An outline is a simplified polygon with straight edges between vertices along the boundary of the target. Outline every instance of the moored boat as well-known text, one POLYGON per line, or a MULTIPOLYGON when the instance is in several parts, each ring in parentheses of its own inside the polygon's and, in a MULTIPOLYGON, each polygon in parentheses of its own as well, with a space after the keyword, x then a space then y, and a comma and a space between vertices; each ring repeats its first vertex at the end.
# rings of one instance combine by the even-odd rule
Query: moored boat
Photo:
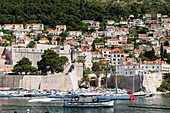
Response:
POLYGON ((108 100, 104 101, 98 101, 86 102, 74 101, 64 102, 64 106, 63 104, 64 107, 75 108, 93 108, 108 107, 114 107, 114 101, 112 100, 108 100))

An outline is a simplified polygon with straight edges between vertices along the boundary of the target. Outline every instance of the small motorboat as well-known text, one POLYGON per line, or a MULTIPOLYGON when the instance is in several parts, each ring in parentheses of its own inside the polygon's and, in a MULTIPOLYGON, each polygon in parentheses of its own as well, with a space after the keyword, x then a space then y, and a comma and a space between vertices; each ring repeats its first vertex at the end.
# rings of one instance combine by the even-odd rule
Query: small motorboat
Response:
POLYGON ((114 107, 114 100, 106 100, 104 101, 98 101, 86 102, 74 101, 64 102, 64 106, 63 104, 64 107, 75 108, 93 108, 108 107, 114 107))

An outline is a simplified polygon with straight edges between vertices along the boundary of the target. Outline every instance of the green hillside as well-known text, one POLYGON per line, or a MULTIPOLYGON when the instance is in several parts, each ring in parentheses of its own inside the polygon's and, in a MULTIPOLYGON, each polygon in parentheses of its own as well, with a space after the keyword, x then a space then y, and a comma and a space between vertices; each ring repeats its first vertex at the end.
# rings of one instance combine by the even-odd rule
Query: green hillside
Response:
POLYGON ((34 23, 43 23, 48 26, 53 28, 58 24, 64 24, 68 25, 68 29, 71 30, 76 30, 80 29, 84 31, 86 27, 82 25, 81 20, 85 19, 89 19, 98 20, 102 22, 103 22, 107 19, 113 19, 117 21, 123 16, 125 20, 131 14, 135 14, 133 15, 137 16, 137 14, 142 14, 149 13, 153 14, 160 13, 165 14, 170 16, 170 3, 165 1, 166 0, 139 0, 137 1, 142 1, 141 3, 133 2, 133 0, 123 0, 125 1, 119 0, 122 2, 117 2, 114 0, 0 0, 0 24, 11 23, 23 23, 23 24, 36 22, 34 23))

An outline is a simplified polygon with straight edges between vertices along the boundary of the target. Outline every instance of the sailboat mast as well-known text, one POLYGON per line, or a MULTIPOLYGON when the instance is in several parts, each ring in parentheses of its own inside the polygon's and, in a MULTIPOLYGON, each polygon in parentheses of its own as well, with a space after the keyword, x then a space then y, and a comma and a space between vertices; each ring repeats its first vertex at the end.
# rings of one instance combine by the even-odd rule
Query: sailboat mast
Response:
POLYGON ((117 78, 116 65, 116 60, 117 62, 116 55, 116 50, 115 52, 115 83, 116 91, 116 95, 118 93, 117 90, 117 78))
MULTIPOLYGON (((133 69, 132 67, 133 71, 133 74, 134 72, 133 77, 133 91, 135 90, 134 81, 135 83, 134 79, 135 73, 135 68, 134 70, 135 66, 134 64, 134 67, 132 63, 133 69)), ((133 58, 132 58, 133 60, 135 59, 133 58)))

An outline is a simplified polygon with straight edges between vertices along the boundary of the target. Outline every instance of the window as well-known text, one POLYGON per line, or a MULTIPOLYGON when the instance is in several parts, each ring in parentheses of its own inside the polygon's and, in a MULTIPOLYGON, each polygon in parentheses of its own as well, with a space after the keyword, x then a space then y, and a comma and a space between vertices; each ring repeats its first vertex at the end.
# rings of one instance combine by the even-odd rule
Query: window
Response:
POLYGON ((131 74, 132 74, 131 70, 130 73, 131 74))
POLYGON ((147 65, 146 68, 148 68, 147 65))
POLYGON ((107 56, 110 57, 110 55, 107 56))
POLYGON ((115 59, 112 60, 115 61, 115 59))
POLYGON ((121 55, 121 57, 124 57, 124 55, 121 55))
POLYGON ((156 67, 159 68, 159 66, 156 67))
POLYGON ((120 55, 117 55, 117 57, 120 57, 120 55))
POLYGON ((154 66, 151 67, 154 69, 154 66))
POLYGON ((105 54, 104 57, 107 57, 107 54, 105 54))
POLYGON ((103 52, 106 53, 106 51, 103 52))

